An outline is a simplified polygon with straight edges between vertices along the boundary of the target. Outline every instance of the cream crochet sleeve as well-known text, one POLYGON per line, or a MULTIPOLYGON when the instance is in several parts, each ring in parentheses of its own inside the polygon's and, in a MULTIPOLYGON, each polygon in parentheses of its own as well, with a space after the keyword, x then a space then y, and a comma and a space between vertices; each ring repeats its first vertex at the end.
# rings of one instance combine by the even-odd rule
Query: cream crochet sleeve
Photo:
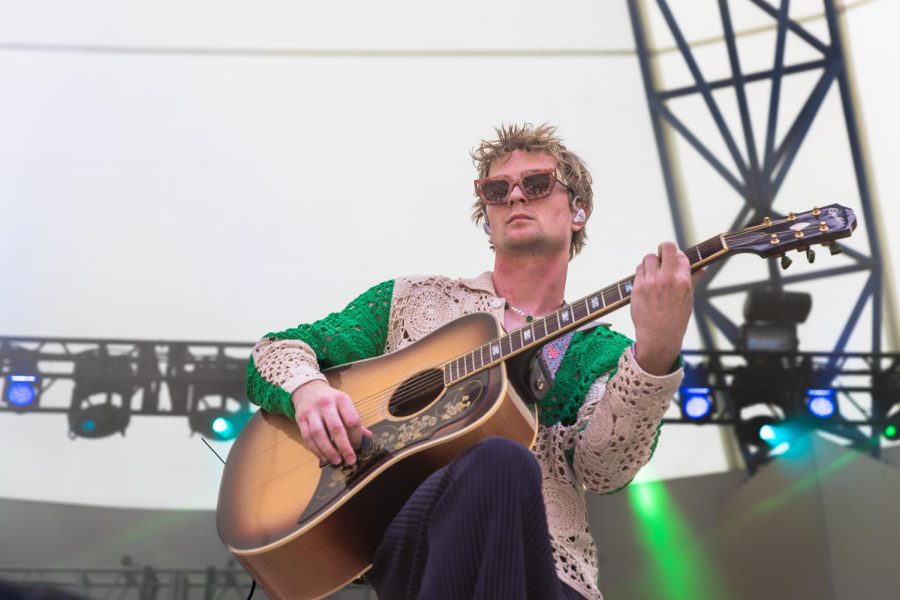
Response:
POLYGON ((579 411, 578 421, 569 429, 570 443, 574 444, 574 465, 576 478, 586 488, 601 493, 609 493, 626 485, 649 460, 655 445, 657 429, 683 377, 682 369, 664 376, 654 376, 642 370, 629 350, 620 357, 616 374, 609 381, 599 380, 590 388, 584 404, 579 411))

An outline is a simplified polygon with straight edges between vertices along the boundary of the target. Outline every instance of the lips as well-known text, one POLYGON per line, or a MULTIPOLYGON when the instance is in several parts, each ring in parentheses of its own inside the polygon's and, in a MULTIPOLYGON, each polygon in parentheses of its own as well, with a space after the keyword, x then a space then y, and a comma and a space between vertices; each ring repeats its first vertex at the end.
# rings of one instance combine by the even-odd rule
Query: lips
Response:
POLYGON ((522 214, 514 214, 516 215, 512 215, 508 218, 507 223, 510 223, 516 220, 525 219, 530 219, 528 220, 532 219, 526 215, 522 214))

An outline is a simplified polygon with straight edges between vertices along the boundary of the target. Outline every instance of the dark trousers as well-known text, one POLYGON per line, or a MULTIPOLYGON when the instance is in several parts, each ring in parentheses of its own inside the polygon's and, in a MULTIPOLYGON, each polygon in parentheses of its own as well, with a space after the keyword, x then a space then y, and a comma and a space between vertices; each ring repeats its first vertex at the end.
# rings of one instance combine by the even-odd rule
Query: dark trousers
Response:
POLYGON ((541 487, 542 476, 538 463, 529 450, 505 439, 489 438, 470 448, 451 464, 435 472, 416 490, 391 523, 377 551, 372 568, 366 576, 382 600, 421 599, 431 600, 508 599, 525 600, 577 599, 582 597, 558 579, 552 555, 541 487))

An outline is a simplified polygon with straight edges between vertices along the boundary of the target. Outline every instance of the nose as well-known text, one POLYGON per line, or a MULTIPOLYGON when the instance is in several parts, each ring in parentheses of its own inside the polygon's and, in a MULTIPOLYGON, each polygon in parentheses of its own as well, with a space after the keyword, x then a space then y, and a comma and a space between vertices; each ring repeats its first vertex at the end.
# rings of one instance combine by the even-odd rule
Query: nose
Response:
POLYGON ((514 184, 514 185, 512 190, 506 203, 510 206, 517 202, 522 202, 527 204, 528 200, 521 188, 521 183, 514 184))

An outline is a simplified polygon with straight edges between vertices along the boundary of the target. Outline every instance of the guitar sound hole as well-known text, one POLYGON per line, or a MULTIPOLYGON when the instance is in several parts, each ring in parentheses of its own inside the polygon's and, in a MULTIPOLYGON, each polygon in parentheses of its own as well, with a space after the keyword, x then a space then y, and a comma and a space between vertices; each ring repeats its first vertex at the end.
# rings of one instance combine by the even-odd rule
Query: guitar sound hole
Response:
POLYGON ((388 409, 391 415, 397 417, 405 417, 420 411, 431 403, 440 395, 444 388, 442 370, 432 369, 418 373, 403 383, 392 396, 388 409))

